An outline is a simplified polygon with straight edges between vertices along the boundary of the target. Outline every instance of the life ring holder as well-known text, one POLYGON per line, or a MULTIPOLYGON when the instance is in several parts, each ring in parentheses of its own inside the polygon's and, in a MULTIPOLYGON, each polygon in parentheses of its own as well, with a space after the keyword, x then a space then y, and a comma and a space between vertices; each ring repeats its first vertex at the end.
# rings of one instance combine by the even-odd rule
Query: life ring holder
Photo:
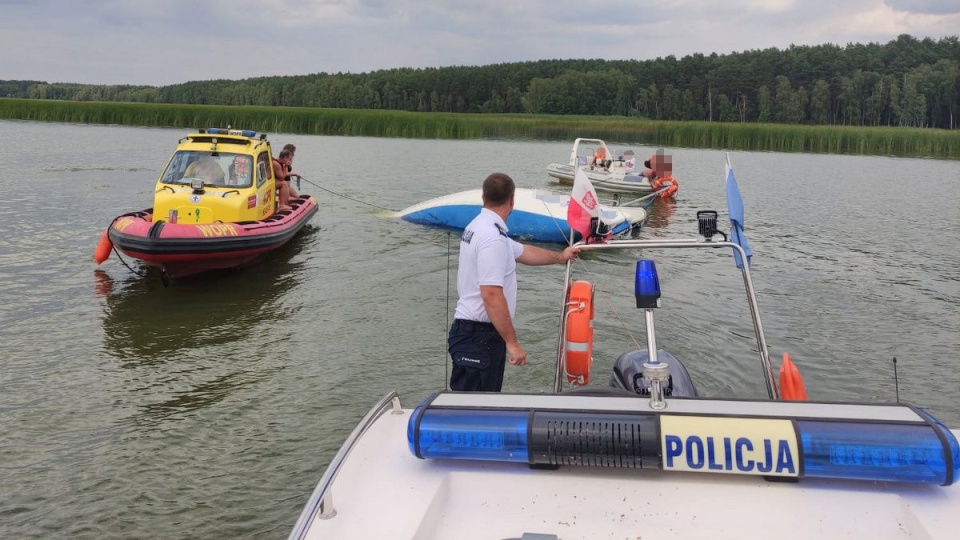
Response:
POLYGON ((595 287, 589 282, 584 280, 577 280, 572 283, 568 291, 565 313, 564 330, 563 369, 568 382, 575 386, 585 386, 589 383, 592 360, 593 336, 594 302, 595 287))

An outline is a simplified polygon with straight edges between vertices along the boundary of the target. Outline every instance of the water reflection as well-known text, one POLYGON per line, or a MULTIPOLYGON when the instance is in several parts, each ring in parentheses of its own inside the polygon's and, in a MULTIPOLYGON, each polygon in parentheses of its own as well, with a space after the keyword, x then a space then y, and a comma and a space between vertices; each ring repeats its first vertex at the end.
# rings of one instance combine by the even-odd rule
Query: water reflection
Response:
POLYGON ((104 349, 109 356, 116 358, 120 369, 114 383, 126 397, 117 401, 117 407, 128 410, 121 423, 134 425, 140 430, 167 429, 172 421, 232 399, 245 389, 254 388, 285 368, 286 357, 276 354, 270 344, 283 338, 292 326, 286 321, 295 314, 283 305, 285 296, 303 280, 303 260, 297 256, 318 228, 308 228, 289 243, 250 268, 211 273, 165 285, 158 270, 148 268, 145 276, 126 276, 114 279, 104 272, 97 273, 95 287, 104 304, 104 349))
POLYGON ((122 361, 124 366, 163 363, 188 354, 195 349, 223 346, 249 336, 262 324, 285 320, 290 315, 281 308, 284 293, 302 281, 298 271, 303 262, 294 261, 294 257, 317 229, 308 226, 284 247, 267 255, 257 264, 249 268, 210 273, 166 284, 157 269, 143 268, 145 275, 112 278, 103 271, 96 271, 95 291, 104 301, 104 344, 107 353, 122 361))
POLYGON ((677 203, 675 199, 663 199, 657 198, 653 204, 647 209, 648 213, 648 217, 644 227, 656 229, 667 228, 673 220, 677 207, 677 203))
POLYGON ((231 372, 216 376, 209 380, 192 381, 182 390, 163 392, 164 399, 157 401, 144 400, 138 407, 139 413, 130 418, 129 422, 144 427, 151 427, 160 424, 165 420, 179 417, 188 413, 211 406, 226 400, 242 388, 254 385, 283 368, 279 366, 261 367, 253 370, 235 369, 231 372))

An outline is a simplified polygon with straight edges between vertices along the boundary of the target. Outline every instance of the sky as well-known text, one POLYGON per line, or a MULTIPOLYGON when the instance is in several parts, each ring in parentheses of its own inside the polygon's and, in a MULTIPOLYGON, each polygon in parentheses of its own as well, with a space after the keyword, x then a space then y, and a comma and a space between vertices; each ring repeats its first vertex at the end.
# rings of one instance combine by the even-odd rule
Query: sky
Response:
POLYGON ((0 0, 0 80, 31 80, 88 84, 165 86, 189 81, 335 73, 363 73, 382 69, 472 66, 552 59, 648 60, 660 57, 733 52, 806 45, 890 42, 901 34, 937 39, 960 34, 960 0, 628 0, 585 1, 575 0, 0 0))

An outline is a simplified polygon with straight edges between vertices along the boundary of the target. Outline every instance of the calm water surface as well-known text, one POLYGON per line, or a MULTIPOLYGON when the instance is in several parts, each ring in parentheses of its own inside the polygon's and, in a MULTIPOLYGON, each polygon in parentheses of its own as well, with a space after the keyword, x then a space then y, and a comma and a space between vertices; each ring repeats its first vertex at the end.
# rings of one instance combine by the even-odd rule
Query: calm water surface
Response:
MULTIPOLYGON (((99 235, 116 214, 151 206, 154 180, 185 130, 0 122, 0 274, 0 337, 5 352, 0 374, 0 537, 285 538, 329 460, 356 422, 382 394, 395 389, 409 406, 446 384, 444 334, 455 298, 446 293, 456 267, 456 235, 389 219, 385 213, 443 194, 477 188, 487 174, 498 169, 512 175, 520 187, 560 189, 545 173, 545 165, 568 157, 569 142, 427 141, 271 134, 274 145, 297 144, 296 168, 310 181, 301 190, 318 196, 322 210, 292 243, 254 267, 165 286, 156 272, 137 277, 114 255, 98 268, 91 257, 99 235)), ((755 255, 752 268, 769 346, 776 361, 787 350, 802 369, 812 399, 890 401, 896 398, 892 357, 898 357, 900 398, 929 409, 952 427, 960 426, 960 366, 960 164, 953 161, 736 152, 730 154, 745 201, 748 233, 755 255)), ((740 284, 727 253, 688 250, 657 255, 665 301, 657 316, 658 343, 686 360, 704 395, 765 397, 740 284)), ((522 268, 517 326, 532 365, 507 369, 506 391, 551 389, 562 273, 558 267, 522 268)), ((643 333, 642 318, 632 305, 632 256, 606 253, 586 255, 575 271, 600 285, 595 384, 605 384, 614 358, 643 333)), ((697 209, 718 209, 725 217, 722 151, 674 149, 675 176, 682 181, 679 202, 654 206, 645 237, 688 237, 695 233, 697 209)))

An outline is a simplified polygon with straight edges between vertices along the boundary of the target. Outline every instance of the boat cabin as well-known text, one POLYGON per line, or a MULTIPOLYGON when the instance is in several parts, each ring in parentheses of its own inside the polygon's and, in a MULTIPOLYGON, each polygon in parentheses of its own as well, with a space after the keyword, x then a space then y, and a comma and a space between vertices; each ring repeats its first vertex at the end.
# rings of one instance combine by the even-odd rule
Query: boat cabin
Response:
POLYGON ((205 224, 217 222, 238 222, 262 220, 276 211, 276 183, 273 174, 271 147, 264 134, 249 130, 210 128, 186 135, 180 142, 156 184, 153 220, 174 223, 205 224))

